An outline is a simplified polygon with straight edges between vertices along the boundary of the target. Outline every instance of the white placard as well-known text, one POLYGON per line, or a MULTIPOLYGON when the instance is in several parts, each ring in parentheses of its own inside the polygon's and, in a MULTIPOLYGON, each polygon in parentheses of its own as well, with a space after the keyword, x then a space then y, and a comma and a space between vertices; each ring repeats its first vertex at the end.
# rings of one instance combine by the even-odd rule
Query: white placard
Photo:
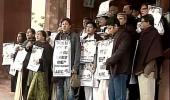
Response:
POLYGON ((48 38, 50 38, 49 43, 52 47, 54 47, 54 43, 55 37, 56 37, 58 33, 51 33, 51 36, 48 38))
POLYGON ((97 58, 97 73, 95 77, 98 79, 109 79, 110 77, 109 71, 107 69, 106 71, 106 67, 105 63, 107 59, 111 57, 113 45, 113 40, 110 39, 108 40, 99 41, 98 44, 98 48, 97 55, 98 53, 97 58))
POLYGON ((80 67, 79 71, 79 75, 81 84, 79 85, 83 86, 98 87, 99 83, 99 82, 96 78, 95 80, 94 73, 89 69, 93 69, 91 68, 95 66, 94 65, 93 63, 85 63, 87 64, 82 64, 78 67, 80 67))
POLYGON ((92 65, 94 64, 90 63, 87 63, 85 64, 80 64, 79 68, 80 66, 79 72, 80 70, 79 74, 80 72, 80 80, 92 80, 92 75, 93 73, 87 68, 91 66, 92 68, 93 66, 92 65))
POLYGON ((37 46, 33 45, 33 46, 30 58, 27 68, 27 69, 37 72, 40 66, 39 60, 42 56, 42 55, 44 48, 37 46))
POLYGON ((81 63, 94 62, 94 54, 96 54, 96 44, 95 40, 85 40, 81 41, 81 56, 80 61, 81 63))
POLYGON ((163 25, 161 21, 162 13, 162 8, 154 6, 149 6, 148 10, 149 8, 149 12, 148 13, 152 15, 154 18, 154 26, 162 36, 164 32, 164 30, 163 25))
POLYGON ((13 56, 15 51, 14 48, 14 43, 3 43, 3 60, 2 65, 11 65, 13 62, 13 56))
POLYGON ((55 44, 53 56, 53 76, 56 77, 70 77, 71 75, 71 45, 70 40, 55 40, 55 44))
POLYGON ((111 0, 107 0, 109 1, 102 2, 99 7, 98 13, 96 17, 101 17, 99 16, 106 15, 109 11, 109 5, 111 0))
POLYGON ((16 72, 16 71, 15 67, 11 65, 10 67, 9 74, 15 76, 16 72))
POLYGON ((11 66, 15 68, 17 70, 21 71, 23 64, 23 62, 27 54, 27 51, 26 53, 25 48, 20 47, 19 51, 18 51, 14 61, 12 65, 11 66))

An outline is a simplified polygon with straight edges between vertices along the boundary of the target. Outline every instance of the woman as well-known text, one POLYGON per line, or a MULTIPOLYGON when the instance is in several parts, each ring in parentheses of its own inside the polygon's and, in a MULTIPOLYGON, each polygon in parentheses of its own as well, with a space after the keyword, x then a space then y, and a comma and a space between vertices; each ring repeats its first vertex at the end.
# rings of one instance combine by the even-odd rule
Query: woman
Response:
POLYGON ((49 74, 51 73, 51 69, 52 53, 53 52, 52 48, 46 40, 46 32, 42 30, 39 31, 35 34, 36 42, 35 41, 34 45, 44 48, 44 50, 42 54, 42 57, 36 62, 40 64, 40 66, 37 72, 33 72, 33 78, 32 78, 30 86, 28 91, 27 100, 48 100, 49 96, 49 82, 50 78, 49 74))
MULTIPOLYGON (((26 39, 26 34, 23 32, 19 32, 17 35, 17 40, 15 45, 15 49, 14 60, 15 58, 17 53, 22 44, 26 39)), ((13 75, 11 78, 11 92, 15 92, 16 85, 18 73, 16 73, 14 77, 13 75)))

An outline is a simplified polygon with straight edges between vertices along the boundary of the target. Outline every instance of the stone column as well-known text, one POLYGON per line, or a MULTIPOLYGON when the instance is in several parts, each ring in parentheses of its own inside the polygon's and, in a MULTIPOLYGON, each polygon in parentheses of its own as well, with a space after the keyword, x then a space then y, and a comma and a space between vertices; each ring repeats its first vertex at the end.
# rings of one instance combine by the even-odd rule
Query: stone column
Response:
POLYGON ((45 30, 49 30, 53 32, 56 32, 60 21, 62 18, 66 17, 67 7, 67 0, 46 0, 45 15, 45 24, 44 28, 45 30))
MULTIPOLYGON (((2 63, 2 50, 3 36, 3 31, 4 17, 4 0, 0 0, 0 65, 2 63)), ((0 67, 1 67, 2 66, 0 66, 0 67)))
MULTIPOLYGON (((5 67, 1 67, 2 61, 2 44, 5 42, 15 42, 16 40, 17 33, 21 31, 26 31, 26 29, 30 27, 31 23, 31 1, 33 0, 0 0, 0 72, 1 74, 5 74, 5 72, 3 71, 5 67), (4 73, 1 73, 2 72, 4 73)), ((6 73, 7 75, 7 72, 6 73)))
POLYGON ((170 64, 170 59, 166 59, 163 61, 162 68, 160 75, 161 81, 160 79, 159 93, 159 99, 157 100, 170 100, 170 98, 169 95, 170 97, 169 92, 170 94, 169 89, 169 82, 170 84, 169 76, 169 72, 170 68, 169 70, 170 64))

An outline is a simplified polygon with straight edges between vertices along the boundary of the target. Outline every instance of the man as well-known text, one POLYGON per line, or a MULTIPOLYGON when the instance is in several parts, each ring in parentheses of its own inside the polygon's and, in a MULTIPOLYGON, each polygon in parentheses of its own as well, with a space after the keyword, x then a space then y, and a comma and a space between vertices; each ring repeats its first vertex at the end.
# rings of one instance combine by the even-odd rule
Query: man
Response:
POLYGON ((99 34, 103 39, 106 31, 107 25, 107 21, 109 17, 108 16, 104 14, 105 15, 100 15, 102 16, 98 17, 98 23, 100 28, 98 32, 96 33, 99 34))
MULTIPOLYGON (((75 74, 77 74, 78 69, 80 61, 80 41, 79 34, 77 34, 73 32, 71 32, 71 20, 69 18, 65 18, 61 20, 62 33, 58 33, 55 39, 56 40, 70 40, 71 44, 71 65, 72 75, 75 74)), ((56 77, 56 80, 55 78, 57 85, 57 100, 64 100, 64 95, 66 96, 67 100, 73 100, 77 99, 76 96, 76 92, 75 92, 76 90, 73 86, 72 88, 70 81, 71 77, 56 77), (64 88, 67 91, 65 92, 64 93, 64 88), (66 86, 63 85, 65 84, 66 86)))
POLYGON ((111 17, 115 16, 118 12, 119 11, 117 6, 115 5, 111 5, 109 8, 108 16, 111 17))
POLYGON ((111 74, 109 82, 109 100, 126 100, 127 82, 128 75, 130 74, 130 66, 131 60, 130 56, 131 48, 131 39, 128 33, 126 33, 124 28, 121 27, 118 19, 116 18, 109 22, 108 21, 108 25, 107 29, 109 34, 111 34, 111 35, 114 40, 113 46, 112 53, 111 57, 107 59, 106 63, 107 69, 109 69, 111 74))
POLYGON ((139 44, 137 52, 135 64, 134 71, 137 76, 138 74, 138 78, 140 93, 140 100, 155 100, 155 84, 157 68, 157 60, 162 54, 162 48, 161 43, 160 36, 158 32, 154 27, 154 19, 152 15, 148 14, 146 15, 141 17, 141 30, 142 30, 140 34, 141 34, 139 41, 139 44))
MULTIPOLYGON (((136 46, 136 42, 138 37, 137 35, 139 34, 136 33, 134 28, 131 24, 127 23, 127 15, 124 13, 118 13, 117 16, 118 19, 122 28, 124 28, 126 32, 130 35, 132 43, 131 44, 131 50, 130 54, 131 52, 131 58, 130 56, 131 61, 133 59, 136 46)), ((129 77, 128 75, 128 83, 127 81, 128 85, 129 95, 129 100, 137 100, 139 97, 139 92, 138 85, 137 81, 136 84, 129 84, 130 78, 131 78, 131 74, 129 77)), ((136 77, 135 77, 136 79, 138 78, 136 77)), ((132 66, 131 64, 130 66, 132 66)), ((133 73, 132 71, 131 73, 133 73)))
POLYGON ((88 17, 84 17, 86 18, 83 18, 83 29, 80 33, 80 39, 82 39, 87 36, 87 34, 85 30, 86 26, 87 23, 91 21, 92 21, 92 19, 88 17))
MULTIPOLYGON (((82 80, 81 82, 85 84, 86 83, 89 85, 85 85, 84 87, 85 95, 85 100, 97 100, 98 98, 98 94, 97 96, 98 90, 98 84, 99 84, 98 80, 94 77, 95 73, 95 71, 96 69, 94 64, 96 63, 95 61, 97 60, 94 60, 94 62, 88 63, 87 62, 84 64, 90 64, 94 67, 88 68, 90 67, 86 66, 88 70, 90 70, 92 74, 92 78, 93 77, 91 80, 82 80), (90 84, 88 83, 92 83, 90 84)), ((83 39, 86 40, 91 40, 98 41, 103 39, 97 34, 96 33, 97 27, 96 23, 92 22, 88 22, 86 25, 86 31, 88 35, 83 39)), ((95 53, 94 55, 96 55, 95 53)))
POLYGON ((123 13, 124 11, 127 15, 131 15, 133 11, 132 5, 128 4, 126 5, 124 5, 123 9, 123 13))

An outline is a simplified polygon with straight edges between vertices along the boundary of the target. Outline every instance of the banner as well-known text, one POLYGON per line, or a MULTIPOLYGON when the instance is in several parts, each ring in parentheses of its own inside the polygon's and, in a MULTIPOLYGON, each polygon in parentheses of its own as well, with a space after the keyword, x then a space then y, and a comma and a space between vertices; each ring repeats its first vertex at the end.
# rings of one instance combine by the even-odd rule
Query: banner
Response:
POLYGON ((81 41, 81 55, 80 62, 83 63, 94 62, 94 54, 96 54, 96 44, 95 40, 85 40, 81 41))
POLYGON ((80 80, 91 80, 92 78, 92 74, 93 74, 89 69, 89 67, 93 67, 93 64, 91 63, 88 63, 84 64, 80 64, 79 68, 80 66, 80 80))
POLYGON ((56 77, 67 77, 71 76, 71 45, 70 40, 56 40, 55 43, 54 51, 53 56, 53 76, 56 77))
POLYGON ((11 65, 13 62, 13 58, 15 50, 14 49, 14 43, 3 43, 3 60, 2 65, 11 65))
POLYGON ((15 67, 11 65, 10 67, 9 74, 15 76, 16 72, 16 71, 15 67))
POLYGON ((109 79, 110 77, 109 71, 107 70, 106 69, 106 65, 105 64, 107 59, 111 57, 113 45, 113 40, 110 39, 108 40, 99 41, 98 44, 97 59, 97 70, 96 68, 97 72, 97 75, 95 77, 98 79, 109 79))
POLYGON ((27 69, 37 72, 40 66, 39 60, 42 56, 42 55, 44 48, 33 45, 33 46, 30 58, 27 68, 27 69))
POLYGON ((95 68, 93 63, 86 63, 84 64, 80 64, 79 74, 81 85, 82 86, 99 87, 98 86, 99 83, 98 80, 94 78, 95 68))
POLYGON ((21 71, 23 64, 23 62, 27 54, 27 51, 26 53, 25 48, 20 47, 19 51, 18 51, 14 61, 12 65, 11 66, 11 67, 17 69, 15 70, 21 71))
POLYGON ((149 11, 148 13, 152 15, 154 18, 154 26, 158 31, 160 35, 163 35, 164 33, 164 29, 163 25, 161 21, 161 18, 163 14, 162 12, 162 8, 154 6, 149 5, 148 7, 149 11))

